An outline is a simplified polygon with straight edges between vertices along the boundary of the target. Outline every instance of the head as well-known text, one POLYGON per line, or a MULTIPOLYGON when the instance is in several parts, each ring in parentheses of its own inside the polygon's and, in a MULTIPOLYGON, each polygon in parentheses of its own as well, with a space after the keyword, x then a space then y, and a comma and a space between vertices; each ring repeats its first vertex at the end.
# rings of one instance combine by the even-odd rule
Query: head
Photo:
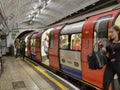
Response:
POLYGON ((120 40, 120 28, 117 26, 116 25, 112 26, 109 30, 109 33, 110 41, 116 41, 120 40))

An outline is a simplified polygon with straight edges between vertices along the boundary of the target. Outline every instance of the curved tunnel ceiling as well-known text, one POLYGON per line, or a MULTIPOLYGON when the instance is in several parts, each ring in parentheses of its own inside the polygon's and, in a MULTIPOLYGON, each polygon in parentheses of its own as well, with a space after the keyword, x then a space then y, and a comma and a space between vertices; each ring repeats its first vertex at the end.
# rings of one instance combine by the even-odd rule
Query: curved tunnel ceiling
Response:
POLYGON ((1 0, 2 8, 6 19, 9 25, 8 26, 12 28, 16 28, 18 25, 18 28, 24 28, 22 27, 33 26, 30 24, 34 23, 34 27, 35 26, 43 27, 55 22, 56 21, 62 19, 62 18, 71 14, 74 12, 79 11, 77 10, 83 9, 88 6, 99 1, 100 0, 50 0, 52 1, 46 0, 1 0), (45 5, 45 1, 46 2, 49 1, 49 3, 45 5), (39 13, 38 17, 37 15, 36 17, 37 13, 39 13), (42 9, 44 10, 41 10, 42 9))
POLYGON ((24 36, 25 35, 30 34, 28 33, 33 32, 33 30, 29 30, 31 31, 25 31, 17 36, 17 38, 20 38, 24 36))
MULTIPOLYGON (((14 28, 32 28, 41 27, 45 27, 60 20, 65 17, 74 13, 80 10, 84 10, 87 7, 91 5, 93 5, 94 6, 97 2, 104 1, 106 0, 0 0, 0 5, 1 11, 7 23, 10 30, 12 30, 14 28)), ((117 1, 115 0, 109 0, 112 1, 117 1)))

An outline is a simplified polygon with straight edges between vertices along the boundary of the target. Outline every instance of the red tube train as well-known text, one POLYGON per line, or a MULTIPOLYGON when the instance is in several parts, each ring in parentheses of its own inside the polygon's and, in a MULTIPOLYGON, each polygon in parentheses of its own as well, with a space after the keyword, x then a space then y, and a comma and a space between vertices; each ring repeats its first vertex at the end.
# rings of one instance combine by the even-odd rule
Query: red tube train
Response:
MULTIPOLYGON (((47 29, 42 31, 31 33, 25 38, 27 41, 27 48, 26 55, 31 58, 37 61, 38 62, 48 65, 48 66, 67 74, 77 79, 85 82, 101 89, 102 87, 103 79, 103 75, 105 67, 105 66, 101 69, 97 70, 93 70, 89 69, 88 65, 87 56, 89 54, 92 52, 92 49, 96 41, 100 39, 101 40, 106 44, 106 42, 108 38, 108 27, 109 29, 112 25, 116 25, 120 26, 120 9, 115 9, 117 10, 114 10, 102 13, 92 16, 90 16, 87 20, 83 21, 76 22, 62 25, 58 25, 55 27, 47 29), (46 38, 48 42, 48 54, 45 53, 45 50, 44 41, 46 38)), ((109 88, 109 90, 119 90, 119 85, 117 85, 118 83, 117 78, 115 75, 114 79, 109 88)))

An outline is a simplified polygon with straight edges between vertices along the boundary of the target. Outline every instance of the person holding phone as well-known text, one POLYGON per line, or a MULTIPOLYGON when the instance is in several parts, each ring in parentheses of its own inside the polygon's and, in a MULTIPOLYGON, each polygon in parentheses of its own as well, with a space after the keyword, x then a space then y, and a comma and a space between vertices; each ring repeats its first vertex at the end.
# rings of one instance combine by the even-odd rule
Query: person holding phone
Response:
POLYGON ((103 83, 103 90, 108 90, 108 88, 110 84, 114 78, 114 75, 117 74, 119 83, 120 86, 120 27, 119 27, 115 25, 113 26, 109 29, 110 38, 109 43, 106 47, 105 47, 101 41, 98 41, 97 43, 101 48, 104 52, 108 53, 108 62, 106 66, 106 68, 104 72, 103 83))

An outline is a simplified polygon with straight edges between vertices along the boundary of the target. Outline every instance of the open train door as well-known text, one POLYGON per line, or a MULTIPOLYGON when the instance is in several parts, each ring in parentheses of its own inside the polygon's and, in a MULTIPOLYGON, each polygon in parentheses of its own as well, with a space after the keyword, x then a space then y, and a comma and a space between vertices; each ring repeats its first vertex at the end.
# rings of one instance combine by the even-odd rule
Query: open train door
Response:
POLYGON ((40 48, 41 47, 40 53, 41 55, 41 63, 46 65, 49 66, 49 62, 48 53, 50 38, 49 40, 50 36, 49 35, 51 31, 55 30, 55 28, 49 28, 45 30, 44 30, 40 37, 41 39, 40 43, 41 42, 40 46, 41 44, 40 48))
POLYGON ((58 45, 59 41, 59 36, 61 29, 65 26, 63 25, 58 25, 60 26, 56 26, 55 29, 56 30, 51 31, 50 33, 50 37, 49 50, 48 54, 49 53, 48 55, 49 59, 49 63, 51 67, 58 69, 60 68, 59 54, 58 48, 59 50, 59 43, 58 45))

